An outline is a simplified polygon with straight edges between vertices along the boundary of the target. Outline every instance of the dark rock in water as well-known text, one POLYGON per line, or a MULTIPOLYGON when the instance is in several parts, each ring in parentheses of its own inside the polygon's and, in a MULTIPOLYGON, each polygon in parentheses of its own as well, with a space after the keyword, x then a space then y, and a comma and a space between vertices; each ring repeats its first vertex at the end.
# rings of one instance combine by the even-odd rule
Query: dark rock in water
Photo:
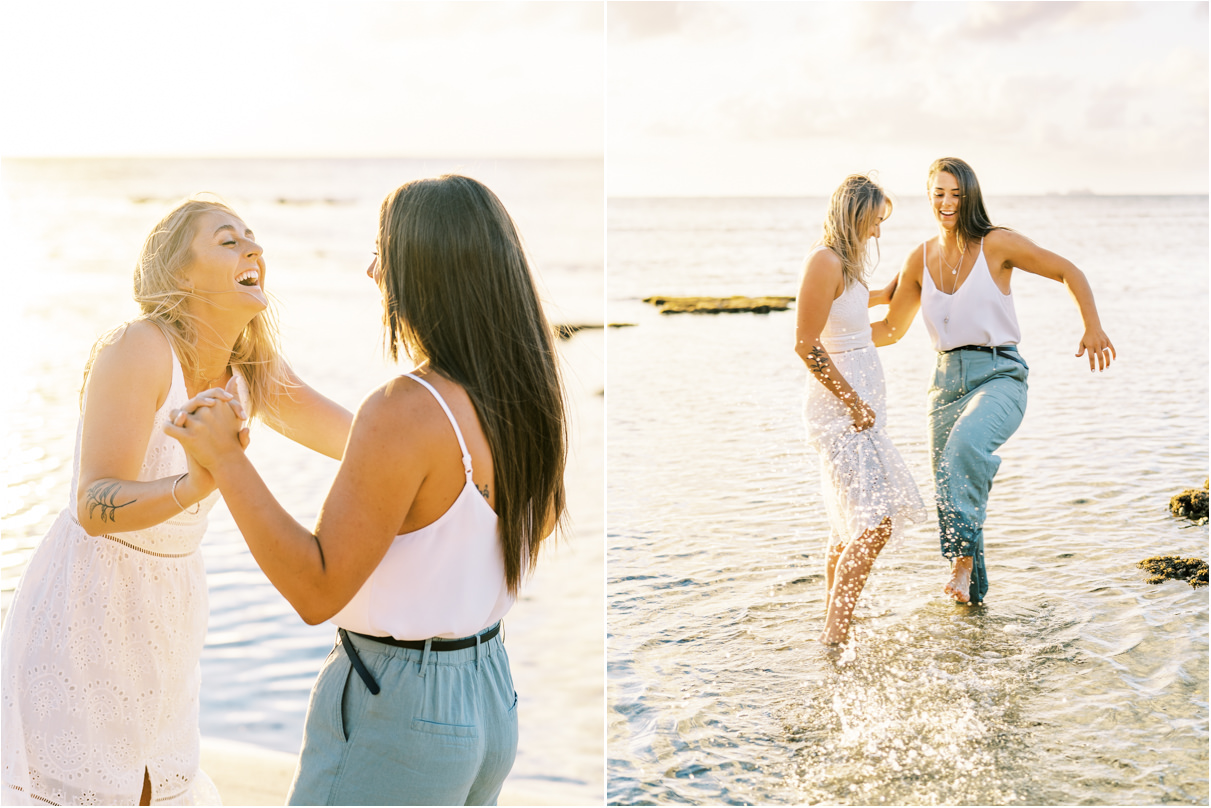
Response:
POLYGON ((1170 501, 1170 510, 1173 515, 1192 519, 1205 521, 1208 517, 1208 485, 1205 481, 1203 489, 1188 489, 1172 497, 1170 501))
POLYGON ((1140 561, 1137 565, 1153 575, 1146 579, 1147 583, 1157 584, 1169 580, 1187 580, 1192 587, 1208 586, 1208 564, 1205 560, 1193 558, 1182 558, 1175 556, 1157 556, 1140 561))
POLYGON ((689 313, 707 314, 751 312, 764 314, 773 311, 786 311, 795 297, 769 296, 752 298, 739 296, 720 297, 674 297, 652 296, 644 299, 644 302, 656 305, 662 314, 689 313))
POLYGON ((609 323, 607 327, 616 329, 619 328, 634 327, 638 324, 634 323, 617 322, 609 323))
POLYGON ((569 340, 573 335, 582 330, 589 330, 604 329, 604 325, 584 324, 557 324, 552 326, 557 337, 562 340, 569 340))

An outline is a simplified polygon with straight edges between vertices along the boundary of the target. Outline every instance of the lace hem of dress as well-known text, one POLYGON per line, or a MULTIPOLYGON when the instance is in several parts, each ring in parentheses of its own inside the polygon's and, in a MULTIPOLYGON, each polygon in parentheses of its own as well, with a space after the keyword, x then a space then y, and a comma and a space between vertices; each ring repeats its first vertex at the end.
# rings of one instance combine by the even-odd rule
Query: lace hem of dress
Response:
MULTIPOLYGON (((118 543, 128 548, 151 556, 163 558, 185 558, 193 555, 197 553, 198 549, 185 553, 165 553, 152 551, 117 537, 109 534, 100 534, 90 537, 95 538, 101 538, 118 543)), ((74 514, 69 514, 73 522, 83 530, 83 526, 79 521, 74 514)))

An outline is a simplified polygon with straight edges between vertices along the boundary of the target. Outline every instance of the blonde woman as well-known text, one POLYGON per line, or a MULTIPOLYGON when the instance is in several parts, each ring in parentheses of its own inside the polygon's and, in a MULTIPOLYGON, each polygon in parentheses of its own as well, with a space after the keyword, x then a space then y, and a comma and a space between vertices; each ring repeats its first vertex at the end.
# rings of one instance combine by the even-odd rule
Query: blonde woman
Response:
POLYGON ((819 453, 823 493, 831 529, 826 562, 826 618, 819 641, 832 646, 846 641, 852 614, 877 555, 906 522, 923 521, 924 505, 904 461, 884 431, 886 423, 884 377, 873 339, 866 308, 886 300, 872 298, 866 284, 868 243, 880 235, 880 225, 891 212, 891 204, 883 190, 865 175, 850 175, 832 195, 820 241, 807 258, 797 302, 796 350, 811 372, 806 386, 805 419, 808 443, 819 453))
POLYGON ((304 528, 281 508, 240 449, 237 418, 226 405, 181 414, 168 429, 214 477, 249 547, 267 576, 308 624, 331 620, 338 628, 337 644, 314 685, 290 805, 494 804, 517 748, 516 696, 499 626, 565 508, 566 423, 554 345, 515 226, 495 194, 472 178, 449 175, 405 184, 386 198, 381 209, 377 257, 367 272, 382 291, 387 344, 393 359, 401 348, 418 366, 369 393, 357 412, 342 463, 314 529, 304 528))
POLYGON ((215 804, 219 799, 212 783, 199 768, 198 698, 200 657, 208 616, 207 587, 199 545, 217 495, 213 478, 162 432, 171 409, 206 407, 227 400, 242 417, 246 411, 304 445, 335 458, 340 458, 352 416, 298 380, 278 354, 276 329, 267 309, 263 253, 246 224, 225 204, 191 199, 173 210, 150 232, 135 270, 134 287, 142 315, 99 341, 86 368, 70 501, 32 555, 2 630, 3 801, 8 804, 215 804))

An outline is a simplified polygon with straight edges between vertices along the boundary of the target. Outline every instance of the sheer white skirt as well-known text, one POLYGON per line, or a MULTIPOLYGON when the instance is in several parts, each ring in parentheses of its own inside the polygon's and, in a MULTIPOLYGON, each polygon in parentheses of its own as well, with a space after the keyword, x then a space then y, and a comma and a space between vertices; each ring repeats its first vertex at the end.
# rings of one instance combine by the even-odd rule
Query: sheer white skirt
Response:
POLYGON ((858 432, 848 411, 835 395, 810 374, 806 383, 804 418, 808 443, 819 454, 822 490, 831 530, 830 546, 845 545, 890 518, 893 534, 887 546, 892 547, 901 543, 905 524, 924 522, 927 511, 907 466, 886 432, 886 395, 882 365, 874 345, 863 348, 830 355, 834 365, 859 395, 876 413, 875 427, 858 432))

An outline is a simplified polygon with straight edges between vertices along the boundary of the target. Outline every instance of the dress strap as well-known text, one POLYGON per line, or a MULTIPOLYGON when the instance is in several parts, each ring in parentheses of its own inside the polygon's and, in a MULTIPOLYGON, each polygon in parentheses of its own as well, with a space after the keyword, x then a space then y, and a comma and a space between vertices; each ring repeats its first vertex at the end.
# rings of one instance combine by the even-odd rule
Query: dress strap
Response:
POLYGON ((410 372, 404 375, 425 387, 435 398, 447 416, 455 432, 462 454, 464 469, 469 482, 472 478, 472 460, 457 422, 452 412, 443 398, 431 384, 410 372))

